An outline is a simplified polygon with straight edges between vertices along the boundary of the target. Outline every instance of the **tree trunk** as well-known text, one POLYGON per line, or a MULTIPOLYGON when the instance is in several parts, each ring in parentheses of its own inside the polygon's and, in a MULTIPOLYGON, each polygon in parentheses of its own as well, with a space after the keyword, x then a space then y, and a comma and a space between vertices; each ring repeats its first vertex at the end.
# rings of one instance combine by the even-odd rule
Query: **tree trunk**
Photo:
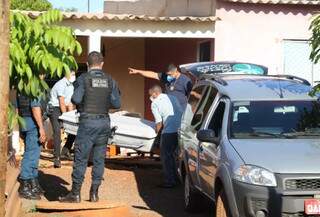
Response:
POLYGON ((5 217, 5 194, 6 172, 7 151, 8 137, 8 130, 7 113, 9 97, 9 0, 0 0, 0 217, 5 217))

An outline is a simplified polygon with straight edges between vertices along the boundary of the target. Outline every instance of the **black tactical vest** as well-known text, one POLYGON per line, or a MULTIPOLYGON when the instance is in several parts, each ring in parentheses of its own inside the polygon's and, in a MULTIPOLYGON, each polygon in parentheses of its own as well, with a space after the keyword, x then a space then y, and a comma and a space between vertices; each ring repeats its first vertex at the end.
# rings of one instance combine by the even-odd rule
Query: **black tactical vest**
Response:
POLYGON ((17 93, 17 103, 19 114, 20 116, 25 117, 32 117, 31 102, 30 98, 26 97, 25 95, 17 93))
POLYGON ((84 112, 88 114, 107 114, 111 106, 110 98, 112 91, 112 80, 110 76, 106 74, 101 70, 92 70, 90 71, 84 75, 85 91, 83 103, 83 107, 82 112, 84 112))

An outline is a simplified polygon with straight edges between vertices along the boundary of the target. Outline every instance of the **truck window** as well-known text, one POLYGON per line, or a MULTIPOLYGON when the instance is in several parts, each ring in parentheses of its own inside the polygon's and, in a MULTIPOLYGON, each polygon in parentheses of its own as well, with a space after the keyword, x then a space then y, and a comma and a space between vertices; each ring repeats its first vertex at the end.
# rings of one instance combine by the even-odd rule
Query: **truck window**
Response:
POLYGON ((205 95, 206 90, 206 86, 200 86, 198 87, 197 87, 191 91, 188 102, 188 107, 189 105, 193 114, 194 114, 203 95, 204 93, 205 95))
POLYGON ((210 129, 214 131, 216 136, 220 138, 222 126, 223 122, 223 120, 225 109, 225 102, 220 102, 218 106, 213 115, 208 127, 208 129, 210 129))
POLYGON ((279 137, 310 138, 320 138, 320 103, 317 101, 304 100, 296 101, 280 101, 241 101, 233 103, 231 122, 231 138, 243 139, 279 137))
POLYGON ((215 88, 211 87, 207 87, 199 104, 196 110, 191 123, 195 130, 199 130, 210 108, 213 103, 215 98, 217 94, 217 90, 215 88))

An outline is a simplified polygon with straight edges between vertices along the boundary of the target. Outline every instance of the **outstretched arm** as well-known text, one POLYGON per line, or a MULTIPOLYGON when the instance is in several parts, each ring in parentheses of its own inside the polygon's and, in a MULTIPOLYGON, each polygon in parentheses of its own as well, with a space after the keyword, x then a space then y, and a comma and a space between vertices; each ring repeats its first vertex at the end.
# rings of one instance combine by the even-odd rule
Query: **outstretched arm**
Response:
POLYGON ((139 70, 131 68, 128 68, 129 72, 130 75, 134 74, 138 74, 144 77, 154 79, 159 80, 159 78, 158 73, 157 73, 153 71, 139 70))

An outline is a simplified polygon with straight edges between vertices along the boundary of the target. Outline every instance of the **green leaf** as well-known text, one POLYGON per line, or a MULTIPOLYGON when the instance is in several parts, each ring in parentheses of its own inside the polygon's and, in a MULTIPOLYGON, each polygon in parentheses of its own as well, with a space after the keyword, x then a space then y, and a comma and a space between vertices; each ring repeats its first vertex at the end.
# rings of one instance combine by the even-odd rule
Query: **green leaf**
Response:
POLYGON ((57 73, 58 77, 61 77, 62 73, 62 67, 63 66, 59 65, 57 67, 57 73))
POLYGON ((76 42, 76 51, 77 55, 81 55, 82 51, 82 49, 81 45, 77 40, 76 42))
POLYGON ((10 59, 9 66, 9 76, 11 76, 13 72, 12 73, 13 68, 13 64, 11 60, 10 59))
POLYGON ((18 84, 18 90, 21 91, 22 91, 24 87, 23 81, 21 78, 18 84))
POLYGON ((30 86, 32 95, 33 97, 37 97, 37 91, 38 91, 35 84, 35 80, 33 78, 30 82, 30 86))
POLYGON ((25 128, 26 127, 26 123, 24 119, 22 117, 18 116, 17 119, 19 124, 21 128, 25 128))
MULTIPOLYGON (((9 53, 10 59, 10 86, 23 92, 27 95, 35 97, 42 95, 44 90, 48 88, 48 85, 43 81, 39 79, 39 75, 43 73, 44 71, 53 77, 56 76, 62 77, 63 73, 69 73, 71 67, 77 67, 77 64, 73 56, 73 52, 80 54, 82 51, 80 43, 77 41, 73 31, 71 28, 62 26, 60 22, 63 18, 63 14, 57 10, 51 10, 44 13, 36 19, 30 19, 28 16, 15 11, 12 11, 10 15, 10 49, 9 53)), ((21 0, 21 4, 26 4, 27 1, 21 0)))
POLYGON ((43 89, 48 90, 49 88, 49 87, 45 80, 40 80, 40 83, 43 88, 43 89))
POLYGON ((31 91, 30 88, 30 84, 28 83, 26 84, 24 84, 24 91, 27 96, 30 96, 31 91))
POLYGON ((47 60, 46 55, 43 55, 42 62, 42 68, 43 66, 44 70, 47 70, 48 66, 48 58, 47 60))
POLYGON ((68 65, 66 64, 64 64, 63 67, 64 67, 65 75, 68 75, 66 76, 70 75, 71 71, 70 73, 70 69, 68 65))
POLYGON ((32 71, 30 67, 28 65, 26 68, 26 72, 28 79, 31 79, 32 75, 32 71))

